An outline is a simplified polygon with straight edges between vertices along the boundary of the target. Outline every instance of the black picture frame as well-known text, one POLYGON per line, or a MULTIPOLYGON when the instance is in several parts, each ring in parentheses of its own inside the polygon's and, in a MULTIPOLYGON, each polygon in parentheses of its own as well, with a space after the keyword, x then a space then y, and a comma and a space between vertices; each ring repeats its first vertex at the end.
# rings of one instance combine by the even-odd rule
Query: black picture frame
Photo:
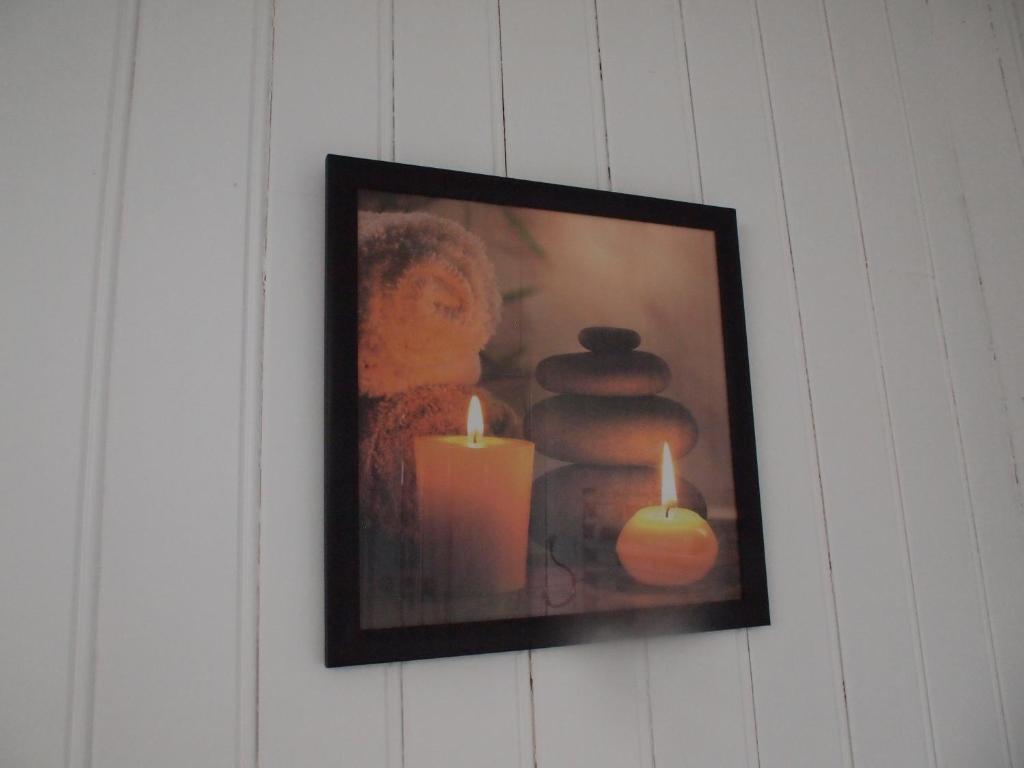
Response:
POLYGON ((324 468, 326 666, 333 667, 560 646, 611 637, 656 635, 767 625, 770 621, 736 216, 734 209, 530 181, 342 156, 326 156, 325 397, 324 468), (453 624, 363 630, 360 625, 360 591, 357 335, 358 326, 357 203, 359 190, 430 196, 633 220, 714 231, 725 351, 728 411, 736 502, 741 598, 724 602, 453 624))

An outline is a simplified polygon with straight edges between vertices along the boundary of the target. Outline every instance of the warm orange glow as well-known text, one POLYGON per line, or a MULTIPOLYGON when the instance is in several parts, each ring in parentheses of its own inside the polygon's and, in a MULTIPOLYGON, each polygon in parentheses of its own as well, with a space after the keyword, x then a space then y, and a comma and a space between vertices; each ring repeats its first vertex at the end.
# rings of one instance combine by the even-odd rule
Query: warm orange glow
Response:
POLYGON ((678 504, 674 468, 668 443, 664 441, 663 445, 661 469, 661 504, 667 507, 678 504))
POLYGON ((470 401, 467 418, 467 434, 470 445, 480 445, 482 440, 484 428, 484 423, 481 404, 479 398, 474 394, 470 401))
POLYGON ((479 397, 473 396, 468 407, 466 434, 415 436, 413 440, 418 504, 419 567, 424 579, 429 578, 439 600, 458 594, 490 595, 520 590, 526 586, 528 538, 533 475, 534 443, 523 440, 484 434, 483 413, 479 397))
POLYGON ((691 509, 680 507, 677 496, 674 467, 669 446, 667 442, 663 444, 661 468, 661 505, 641 508, 622 528, 616 543, 616 552, 620 562, 628 574, 639 583, 656 586, 683 586, 704 578, 715 564, 719 549, 715 533, 706 520, 691 509))
POLYGON ((657 586, 682 586, 703 579, 716 563, 719 547, 716 536, 709 524, 694 511, 678 507, 651 506, 639 510, 624 526, 617 540, 616 552, 621 563, 629 575, 639 583, 657 586))

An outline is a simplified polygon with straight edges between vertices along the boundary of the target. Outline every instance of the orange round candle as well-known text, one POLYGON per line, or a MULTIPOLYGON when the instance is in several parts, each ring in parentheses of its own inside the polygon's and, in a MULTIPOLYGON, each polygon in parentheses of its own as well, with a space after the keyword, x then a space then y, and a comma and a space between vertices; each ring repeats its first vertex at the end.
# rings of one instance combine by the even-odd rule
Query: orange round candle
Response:
POLYGON ((656 586, 680 586, 692 583, 704 577, 714 565, 719 549, 717 539, 709 524, 693 510, 679 507, 676 498, 674 472, 667 442, 663 448, 662 471, 662 504, 641 509, 626 523, 618 537, 616 549, 620 562, 633 579, 644 584, 656 586))
POLYGON ((534 443, 523 440, 484 436, 482 415, 478 398, 472 396, 466 436, 437 436, 415 437, 414 444, 419 506, 421 557, 424 574, 441 592, 487 594, 513 591, 523 588, 526 582, 527 547, 534 452, 534 443))

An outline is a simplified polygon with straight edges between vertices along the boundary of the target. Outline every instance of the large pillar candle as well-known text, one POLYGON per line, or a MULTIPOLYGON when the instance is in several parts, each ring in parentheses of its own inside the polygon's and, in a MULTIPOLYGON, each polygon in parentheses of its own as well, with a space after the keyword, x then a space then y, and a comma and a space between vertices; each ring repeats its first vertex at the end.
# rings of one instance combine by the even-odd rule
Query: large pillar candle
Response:
POLYGON ((442 594, 490 594, 514 591, 525 587, 534 444, 523 440, 484 436, 482 415, 478 398, 473 396, 470 405, 466 435, 415 437, 414 446, 418 492, 421 558, 425 582, 442 594))

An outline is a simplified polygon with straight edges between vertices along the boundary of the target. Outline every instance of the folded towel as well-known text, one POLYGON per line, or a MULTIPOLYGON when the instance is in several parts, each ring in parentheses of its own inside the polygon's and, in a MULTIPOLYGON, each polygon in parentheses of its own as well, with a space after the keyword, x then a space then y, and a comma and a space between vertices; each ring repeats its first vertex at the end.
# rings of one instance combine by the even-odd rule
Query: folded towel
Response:
POLYGON ((484 389, 453 385, 426 385, 384 398, 360 398, 360 501, 362 526, 380 528, 392 534, 413 533, 417 527, 413 438, 422 435, 450 435, 465 434, 468 404, 473 393, 480 397, 485 421, 484 435, 521 437, 521 423, 514 411, 484 389))
POLYGON ((426 384, 474 384, 480 376, 479 353, 493 334, 500 316, 501 301, 492 264, 486 255, 482 241, 452 221, 424 213, 360 212, 358 222, 359 292, 359 332, 358 355, 360 393, 377 398, 426 384))

